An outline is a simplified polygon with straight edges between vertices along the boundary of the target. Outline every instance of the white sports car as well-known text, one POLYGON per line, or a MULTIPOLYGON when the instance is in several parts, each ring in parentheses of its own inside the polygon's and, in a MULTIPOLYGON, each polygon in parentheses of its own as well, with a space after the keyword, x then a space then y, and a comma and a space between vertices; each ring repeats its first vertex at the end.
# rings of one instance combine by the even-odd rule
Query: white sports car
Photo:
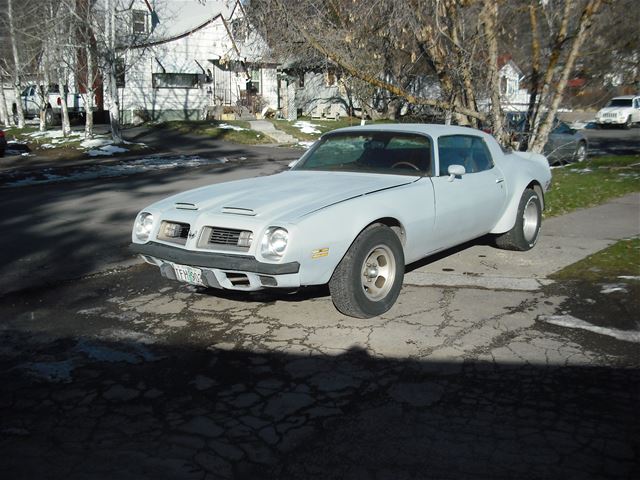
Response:
POLYGON ((545 193, 552 179, 547 159, 540 154, 505 152, 492 136, 475 129, 441 125, 397 124, 364 126, 339 129, 325 135, 287 171, 275 175, 216 184, 175 195, 143 209, 136 218, 132 234, 132 250, 149 263, 158 266, 164 277, 205 287, 250 291, 266 288, 295 288, 328 283, 334 305, 345 315, 366 318, 384 313, 395 303, 402 285, 406 264, 481 236, 494 233, 497 247, 524 251, 533 247, 538 239, 545 193))

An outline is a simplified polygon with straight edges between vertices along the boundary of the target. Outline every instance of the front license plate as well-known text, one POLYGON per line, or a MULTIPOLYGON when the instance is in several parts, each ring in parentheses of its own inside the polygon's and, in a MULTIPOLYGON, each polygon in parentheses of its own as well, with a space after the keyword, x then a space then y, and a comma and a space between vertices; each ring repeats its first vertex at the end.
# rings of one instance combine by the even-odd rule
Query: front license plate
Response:
POLYGON ((176 264, 172 264, 176 277, 180 281, 195 285, 206 286, 202 279, 202 271, 199 269, 193 267, 176 264))

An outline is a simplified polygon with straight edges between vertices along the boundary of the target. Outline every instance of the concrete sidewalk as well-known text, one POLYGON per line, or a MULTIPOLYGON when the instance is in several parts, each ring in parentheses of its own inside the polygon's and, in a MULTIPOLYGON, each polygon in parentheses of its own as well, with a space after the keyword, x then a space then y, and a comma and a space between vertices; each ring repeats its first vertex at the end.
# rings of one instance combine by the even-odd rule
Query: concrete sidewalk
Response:
POLYGON ((615 243, 619 240, 640 235, 640 193, 633 193, 596 207, 580 210, 561 216, 543 220, 541 236, 537 245, 529 252, 517 252, 502 250, 486 245, 473 245, 461 251, 437 259, 406 274, 404 283, 411 285, 463 286, 511 290, 535 290, 551 282, 547 277, 551 274, 615 243))
POLYGON ((249 121, 251 129, 262 133, 272 138, 279 144, 298 144, 298 139, 280 130, 276 129, 272 122, 264 120, 256 120, 254 121, 249 121))

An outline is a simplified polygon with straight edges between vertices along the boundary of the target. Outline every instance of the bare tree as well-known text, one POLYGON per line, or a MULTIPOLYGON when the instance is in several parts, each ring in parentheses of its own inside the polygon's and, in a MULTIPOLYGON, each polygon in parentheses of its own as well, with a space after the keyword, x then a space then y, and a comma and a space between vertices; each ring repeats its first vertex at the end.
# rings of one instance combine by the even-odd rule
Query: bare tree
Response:
POLYGON ((529 111, 530 141, 527 148, 539 151, 546 142, 570 75, 573 71, 590 25, 604 17, 597 15, 604 0, 530 0, 526 4, 519 0, 419 0, 366 2, 358 0, 256 0, 250 3, 252 19, 277 54, 290 57, 315 55, 326 59, 350 76, 416 106, 430 106, 449 114, 457 124, 477 126, 488 120, 498 137, 505 139, 498 60, 501 49, 512 49, 523 58, 523 51, 531 52, 532 59, 524 68, 529 68, 532 96, 529 111), (415 89, 415 83, 402 81, 412 77, 428 76, 438 83, 440 95, 415 89), (276 16, 279 29, 272 28, 276 16), (530 35, 531 47, 525 46, 530 35))
POLYGON ((14 16, 13 0, 7 0, 7 18, 9 37, 13 59, 13 83, 14 93, 16 100, 16 111, 14 112, 14 121, 18 128, 24 128, 25 120, 23 108, 20 100, 22 81, 21 83, 22 62, 19 54, 17 33, 14 16))

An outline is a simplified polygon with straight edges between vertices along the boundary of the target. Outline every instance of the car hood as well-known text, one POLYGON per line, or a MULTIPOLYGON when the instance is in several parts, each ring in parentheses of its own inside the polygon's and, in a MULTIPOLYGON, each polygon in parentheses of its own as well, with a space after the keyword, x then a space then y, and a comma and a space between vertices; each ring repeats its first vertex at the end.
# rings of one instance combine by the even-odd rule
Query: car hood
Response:
POLYGON ((634 109, 630 106, 626 107, 605 107, 598 111, 598 115, 601 115, 607 113, 627 113, 633 110, 634 109))
POLYGON ((286 218, 290 221, 326 207, 352 198, 411 183, 420 177, 414 176, 337 172, 288 171, 276 175, 253 178, 208 186, 176 195, 155 205, 162 210, 172 209, 191 210, 213 214, 224 214, 254 217, 286 218))

